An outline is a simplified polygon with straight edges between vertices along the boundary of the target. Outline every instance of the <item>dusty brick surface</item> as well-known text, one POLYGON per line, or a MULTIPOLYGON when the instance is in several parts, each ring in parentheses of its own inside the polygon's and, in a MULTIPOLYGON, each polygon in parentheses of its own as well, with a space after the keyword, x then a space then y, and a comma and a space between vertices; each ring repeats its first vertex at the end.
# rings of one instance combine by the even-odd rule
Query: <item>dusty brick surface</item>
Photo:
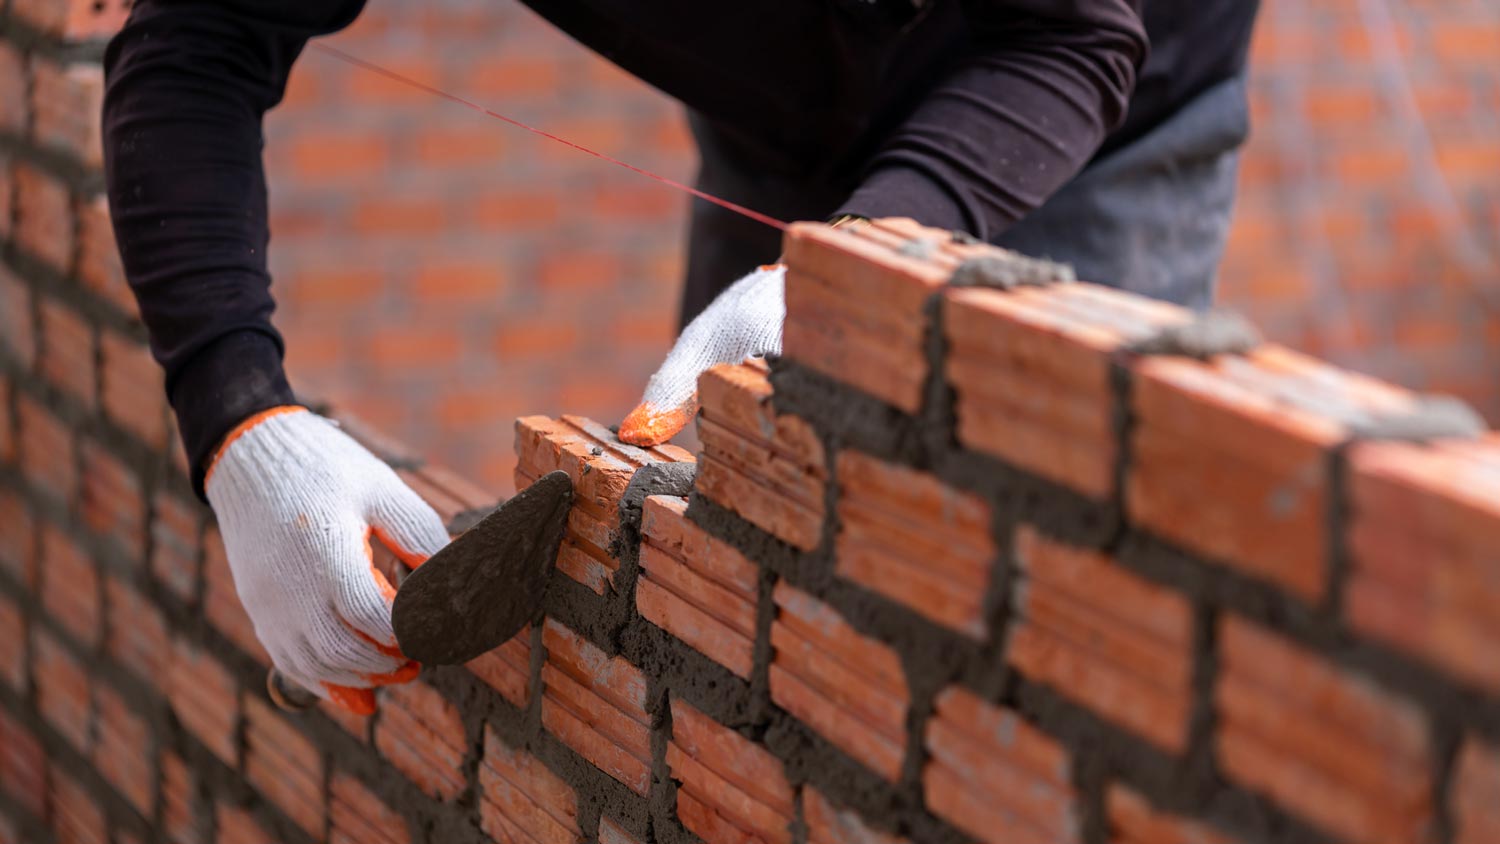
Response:
POLYGON ((672 737, 665 754, 673 779, 678 781, 677 813, 684 826, 707 842, 754 840, 775 844, 789 844, 795 797, 784 773, 782 763, 761 746, 718 723, 681 700, 672 701, 672 737))
POLYGON ((599 768, 643 796, 650 784, 650 724, 646 711, 646 680, 640 670, 619 657, 611 657, 576 633, 550 618, 542 631, 547 658, 542 671, 542 721, 545 728, 599 768))
POLYGON ((1162 812, 1153 807, 1144 797, 1124 786, 1112 784, 1107 791, 1106 806, 1111 844, 1238 844, 1238 840, 1221 833, 1208 826, 1162 812))
POLYGON ((531 628, 527 627, 499 647, 470 661, 466 667, 513 705, 519 708, 525 708, 530 697, 531 628))
POLYGON ((487 835, 497 841, 529 841, 538 844, 569 844, 579 836, 577 798, 572 789, 534 757, 524 751, 511 748, 487 728, 484 740, 484 755, 479 769, 481 825, 487 835))
POLYGON ((906 840, 869 826, 857 812, 841 808, 826 798, 815 788, 809 786, 802 789, 803 818, 807 828, 807 841, 811 844, 900 844, 906 840))

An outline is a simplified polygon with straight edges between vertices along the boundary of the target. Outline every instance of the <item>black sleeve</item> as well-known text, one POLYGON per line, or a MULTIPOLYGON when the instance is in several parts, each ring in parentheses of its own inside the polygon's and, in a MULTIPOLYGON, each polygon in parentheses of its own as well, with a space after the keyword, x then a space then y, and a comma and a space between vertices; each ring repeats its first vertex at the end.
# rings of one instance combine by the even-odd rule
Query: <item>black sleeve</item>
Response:
POLYGON ((1148 46, 1137 0, 968 0, 965 12, 972 35, 971 50, 883 145, 862 183, 839 212, 869 216, 912 216, 929 225, 963 230, 989 240, 1039 205, 1081 169, 1125 116, 1139 69, 1146 59, 1148 46))
POLYGON ((269 321, 274 309, 266 260, 268 235, 266 189, 261 158, 263 113, 281 99, 290 68, 309 37, 342 28, 359 13, 364 0, 138 0, 126 25, 109 44, 105 60, 106 86, 103 129, 109 204, 125 270, 151 338, 152 353, 166 371, 167 386, 200 497, 205 462, 220 439, 238 422, 261 409, 295 402, 282 370, 282 340, 269 321))

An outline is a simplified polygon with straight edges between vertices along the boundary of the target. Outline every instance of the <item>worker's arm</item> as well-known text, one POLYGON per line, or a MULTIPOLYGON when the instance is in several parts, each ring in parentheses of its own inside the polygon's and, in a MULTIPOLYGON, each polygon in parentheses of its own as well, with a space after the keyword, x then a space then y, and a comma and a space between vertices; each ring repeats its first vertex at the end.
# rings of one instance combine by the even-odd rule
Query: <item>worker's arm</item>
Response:
POLYGON ((168 390, 192 467, 194 485, 215 511, 238 594, 271 658, 282 674, 312 691, 362 713, 374 710, 371 686, 411 680, 417 670, 397 649, 390 619, 391 589, 371 565, 371 536, 378 536, 409 564, 417 565, 448 541, 440 518, 386 465, 329 421, 296 405, 281 367, 282 341, 270 322, 266 188, 261 158, 263 114, 281 99, 291 65, 310 36, 340 28, 358 13, 363 0, 137 0, 129 21, 107 49, 104 136, 110 205, 125 270, 150 334, 153 353, 166 370, 168 390))
POLYGON ((865 217, 908 216, 932 226, 962 230, 988 241, 1044 202, 1092 158, 1108 134, 1124 120, 1139 69, 1149 50, 1137 0, 964 0, 973 46, 959 63, 882 146, 861 184, 840 211, 865 217))

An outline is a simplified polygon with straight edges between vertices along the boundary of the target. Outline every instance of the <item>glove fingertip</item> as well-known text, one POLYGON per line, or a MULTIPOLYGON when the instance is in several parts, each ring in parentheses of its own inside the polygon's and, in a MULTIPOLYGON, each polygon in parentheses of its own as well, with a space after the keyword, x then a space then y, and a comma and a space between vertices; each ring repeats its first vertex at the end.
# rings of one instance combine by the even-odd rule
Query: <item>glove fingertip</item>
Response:
POLYGON ((650 402, 643 403, 636 408, 623 420, 617 436, 621 442, 642 447, 656 446, 669 440, 682 430, 691 420, 696 404, 695 400, 683 406, 662 409, 650 402))
POLYGON ((356 715, 367 716, 374 714, 375 710, 374 692, 370 689, 363 689, 343 686, 325 682, 321 684, 327 693, 329 700, 338 706, 356 715))

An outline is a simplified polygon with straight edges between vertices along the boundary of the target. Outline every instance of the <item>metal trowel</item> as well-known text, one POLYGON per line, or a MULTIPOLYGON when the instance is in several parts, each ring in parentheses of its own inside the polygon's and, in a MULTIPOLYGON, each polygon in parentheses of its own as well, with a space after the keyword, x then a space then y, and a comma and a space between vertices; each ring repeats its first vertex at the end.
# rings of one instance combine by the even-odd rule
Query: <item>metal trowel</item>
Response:
MULTIPOLYGON (((565 472, 555 471, 544 476, 493 511, 414 570, 401 582, 392 607, 392 622, 399 648, 409 658, 426 665, 462 664, 506 642, 538 615, 561 542, 573 496, 571 479, 565 472)), ((319 698, 272 669, 267 682, 270 698, 283 709, 302 709, 316 704, 319 698)))

